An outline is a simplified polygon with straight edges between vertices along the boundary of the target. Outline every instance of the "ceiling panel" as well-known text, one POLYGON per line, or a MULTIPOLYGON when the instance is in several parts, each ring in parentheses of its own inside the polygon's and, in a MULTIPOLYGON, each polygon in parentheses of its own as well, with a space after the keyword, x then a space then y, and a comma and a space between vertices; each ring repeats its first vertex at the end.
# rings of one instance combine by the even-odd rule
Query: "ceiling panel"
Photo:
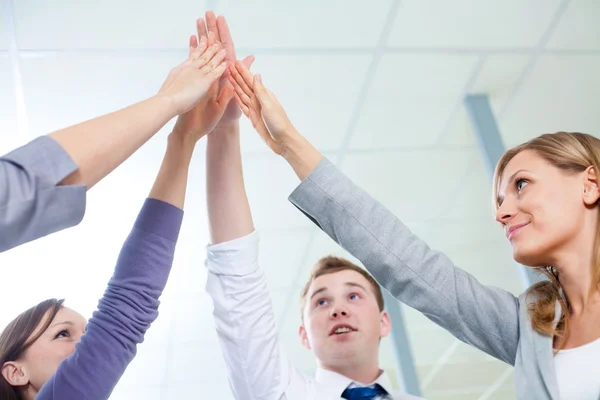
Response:
POLYGON ((212 300, 209 295, 205 293, 204 284, 201 284, 196 292, 180 293, 177 297, 177 307, 172 314, 172 327, 171 342, 174 347, 183 347, 187 343, 203 343, 208 344, 217 342, 217 336, 213 314, 213 307, 212 300), (189 310, 194 310, 193 314, 189 310))
POLYGON ((324 232, 316 227, 314 230, 314 237, 309 248, 304 265, 302 266, 302 270, 300 278, 303 285, 309 279, 310 273, 317 261, 323 257, 328 256, 335 256, 347 259, 352 262, 360 266, 362 266, 359 260, 358 260, 340 246, 324 232))
POLYGON ((11 37, 10 39, 7 23, 6 25, 7 17, 7 12, 6 7, 2 4, 0 4, 0 21, 3 23, 0 23, 0 52, 8 50, 9 48, 11 37))
POLYGON ((165 381, 165 376, 169 349, 167 345, 157 346, 150 346, 146 343, 142 343, 138 348, 136 356, 128 366, 122 378, 119 380, 118 387, 124 390, 130 388, 136 388, 149 383, 155 384, 159 384, 165 381))
POLYGON ((596 114, 600 106, 600 98, 597 94, 600 90, 600 77, 597 73, 600 68, 600 56, 572 55, 545 55, 540 57, 530 75, 500 121, 500 129, 507 147, 511 147, 544 133, 552 133, 560 130, 586 132, 597 136, 600 135, 600 120, 596 114))
POLYGON ((435 145, 439 136, 453 115, 453 111, 462 100, 466 84, 474 71, 478 60, 476 56, 441 55, 436 54, 404 55, 392 54, 383 56, 370 85, 369 90, 356 125, 350 146, 352 149, 393 148, 415 147, 435 145))
POLYGON ((189 35, 195 33, 195 19, 202 16, 205 8, 206 1, 186 0, 178 0, 175 4, 156 0, 133 0, 126 3, 115 0, 84 2, 73 2, 69 0, 59 0, 48 3, 32 0, 20 0, 13 3, 16 20, 18 47, 22 49, 150 49, 187 49, 189 35))
POLYGON ((568 8, 562 17, 551 38, 547 45, 548 48, 556 49, 575 50, 581 49, 586 50, 600 50, 600 29, 598 22, 600 19, 600 3, 596 0, 574 0, 569 3, 568 8))
POLYGON ((274 0, 241 1, 237 0, 218 0, 216 8, 216 12, 226 17, 238 46, 254 48, 301 48, 305 47, 316 48, 342 48, 375 47, 392 4, 392 0, 384 0, 370 3, 367 8, 362 0, 336 0, 324 2, 317 0, 311 0, 300 2, 281 2, 274 0), (269 27, 266 29, 257 29, 257 27, 269 27))
POLYGON ((442 206, 442 210, 439 215, 440 219, 445 220, 465 220, 472 221, 476 219, 483 220, 493 220, 494 216, 494 211, 492 207, 491 194, 492 186, 487 168, 484 164, 483 156, 478 151, 474 151, 464 175, 457 182, 457 187, 447 195, 442 206))
POLYGON ((10 59, 7 53, 0 52, 0 76, 3 76, 0 80, 0 155, 8 152, 21 143, 17 129, 17 118, 15 94, 13 77, 12 64, 10 59))
MULTIPOLYGON (((277 96, 295 127, 300 132, 321 151, 338 150, 346 134, 365 74, 372 57, 368 55, 300 55, 258 56, 251 70, 262 75, 264 84, 277 96)), ((249 123, 245 122, 242 126, 243 137, 242 145, 245 152, 254 151, 270 152, 258 137, 249 123)))
POLYGON ((283 158, 273 155, 244 157, 244 178, 255 225, 258 230, 289 228, 289 229, 308 228, 312 226, 312 222, 293 206, 287 199, 290 194, 298 185, 299 181, 292 169, 283 158))
POLYGON ((217 398, 220 400, 234 400, 234 397, 230 390, 228 382, 220 382, 218 384, 191 383, 187 382, 179 384, 167 386, 164 392, 165 394, 162 400, 179 399, 190 399, 197 398, 200 394, 208 398, 217 398))
POLYGON ((265 272, 268 280, 270 289, 275 290, 291 286, 296 284, 295 279, 299 268, 303 261, 312 230, 313 229, 309 228, 296 231, 261 231, 259 253, 259 263, 261 267, 265 272))
MULTIPOLYGON (((489 55, 485 56, 480 70, 472 82, 467 94, 486 94, 496 118, 499 118, 501 112, 508 103, 517 87, 530 59, 529 55, 502 55, 489 55)), ((464 146, 477 147, 477 139, 470 122, 464 102, 461 102, 453 119, 447 129, 438 139, 439 145, 464 146)))
MULTIPOLYGON (((418 325, 410 324, 416 318, 407 316, 412 313, 404 311, 405 321, 407 332, 411 345, 411 349, 416 368, 419 367, 419 371, 423 372, 419 378, 423 386, 426 382, 427 374, 424 372, 430 372, 425 368, 420 368, 422 367, 435 365, 445 353, 454 349, 456 340, 452 335, 423 316, 425 322, 418 325)), ((402 308, 406 310, 410 308, 406 306, 402 308)))
POLYGON ((457 390, 472 391, 476 393, 480 391, 481 395, 505 370, 507 365, 499 361, 485 361, 481 362, 473 362, 466 364, 445 364, 436 375, 435 378, 424 392, 426 398, 429 392, 443 392, 457 390))
POLYGON ((413 0, 408 0, 401 3, 389 41, 388 46, 406 47, 411 48, 419 47, 442 48, 480 48, 535 47, 542 36, 558 7, 560 0, 536 0, 524 2, 517 0, 497 0, 482 2, 475 0, 459 0, 450 2, 413 0))
POLYGON ((497 286, 509 291, 516 295, 520 294, 524 288, 522 284, 520 273, 512 257, 512 250, 510 244, 506 239, 502 230, 492 218, 484 220, 478 218, 450 221, 433 221, 428 232, 423 237, 430 247, 443 252, 460 268, 475 276, 482 284, 497 286))
POLYGON ((167 372, 167 377, 165 383, 170 386, 174 386, 182 384, 188 384, 192 382, 205 384, 217 393, 221 390, 229 391, 229 388, 226 365, 218 341, 212 342, 189 342, 184 344, 171 346, 169 349, 169 356, 167 372))
POLYGON ((22 77, 25 101, 27 106, 30 130, 33 135, 37 135, 61 128, 117 110, 146 99, 156 94, 172 68, 184 61, 186 57, 185 51, 177 54, 124 54, 107 56, 101 53, 89 53, 71 54, 61 53, 39 56, 26 56, 21 58, 22 77))
POLYGON ((414 150, 402 152, 384 152, 365 154, 350 154, 346 157, 343 171, 357 184, 377 199, 392 212, 406 223, 419 222, 436 218, 445 211, 445 204, 439 200, 453 192, 457 188, 469 165, 469 161, 475 153, 473 150, 414 150))
POLYGON ((117 386, 111 395, 109 400, 130 400, 134 399, 155 400, 163 400, 162 392, 165 390, 165 387, 158 385, 150 385, 147 383, 131 387, 126 387, 119 384, 117 386))

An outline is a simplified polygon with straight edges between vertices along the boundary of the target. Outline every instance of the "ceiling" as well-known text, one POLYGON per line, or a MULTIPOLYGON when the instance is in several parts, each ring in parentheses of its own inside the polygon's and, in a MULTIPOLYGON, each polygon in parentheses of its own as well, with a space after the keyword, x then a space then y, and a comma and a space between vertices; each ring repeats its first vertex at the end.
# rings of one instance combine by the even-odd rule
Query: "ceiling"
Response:
MULTIPOLYGON (((227 17, 240 57, 253 53, 257 58, 253 68, 280 99, 297 128, 349 176, 401 218, 434 248, 444 251, 459 265, 484 283, 499 286, 517 294, 523 290, 520 275, 501 232, 494 224, 490 207, 490 182, 463 104, 465 94, 487 93, 507 148, 543 133, 561 130, 600 133, 600 99, 600 2, 593 0, 453 0, 377 0, 282 1, 268 0, 177 0, 83 1, 0 0, 0 152, 5 152, 40 135, 123 107, 155 94, 171 68, 185 58, 188 35, 194 32, 194 20, 209 9, 227 17)), ((0 324, 6 324, 14 315, 45 297, 67 297, 67 304, 89 317, 112 272, 117 254, 159 168, 171 122, 139 152, 89 193, 86 220, 76 227, 0 255, 4 281, 12 284, 0 292, 0 324)), ((211 301, 205 293, 204 246, 209 242, 205 205, 204 142, 197 147, 191 173, 184 225, 171 278, 163 298, 160 315, 111 399, 162 400, 208 394, 230 399, 226 373, 213 326, 211 301)), ((312 264, 324 254, 347 254, 316 228, 286 200, 298 182, 292 170, 265 147, 248 122, 242 119, 244 175, 256 227, 261 231, 260 263, 267 273, 282 341, 296 367, 312 374, 315 359, 298 341, 298 295, 312 264)), ((513 399, 512 368, 461 343, 415 311, 404 306, 405 323, 423 393, 429 399, 513 399)), ((382 341, 382 364, 394 377, 397 371, 391 339, 382 341)))

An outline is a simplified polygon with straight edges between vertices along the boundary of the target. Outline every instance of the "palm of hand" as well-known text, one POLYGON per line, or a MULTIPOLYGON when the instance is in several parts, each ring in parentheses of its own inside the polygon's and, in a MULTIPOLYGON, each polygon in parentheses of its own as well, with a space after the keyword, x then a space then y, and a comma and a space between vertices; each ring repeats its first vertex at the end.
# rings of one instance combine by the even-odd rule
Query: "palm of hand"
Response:
POLYGON ((179 117, 176 123, 176 130, 181 131, 188 135, 194 140, 198 140, 209 132, 214 129, 220 118, 218 99, 219 82, 217 80, 209 89, 207 94, 193 109, 179 117))
POLYGON ((282 107, 276 104, 275 106, 262 109, 262 117, 270 132, 274 139, 278 140, 291 125, 291 123, 286 113, 282 107))
MULTIPOLYGON (((242 113, 241 110, 234 99, 232 98, 227 105, 225 110, 221 119, 224 122, 228 122, 237 120, 241 117, 242 113)), ((228 83, 227 78, 225 78, 225 83, 228 83)))
POLYGON ((284 109, 274 95, 269 91, 267 91, 270 101, 266 104, 261 106, 256 98, 253 105, 257 119, 261 117, 262 121, 255 121, 257 122, 263 122, 274 140, 279 141, 284 134, 291 126, 291 122, 284 109))

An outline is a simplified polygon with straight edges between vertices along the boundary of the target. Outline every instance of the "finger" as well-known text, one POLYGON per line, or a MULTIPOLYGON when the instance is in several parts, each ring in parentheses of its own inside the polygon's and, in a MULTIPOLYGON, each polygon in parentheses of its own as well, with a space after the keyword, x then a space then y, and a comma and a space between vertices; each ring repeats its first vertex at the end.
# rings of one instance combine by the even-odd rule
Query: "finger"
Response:
MULTIPOLYGON (((251 107, 251 101, 252 97, 255 97, 254 93, 250 90, 245 89, 241 87, 239 83, 235 79, 231 74, 227 78, 229 81, 233 86, 236 91, 241 97, 241 98, 245 100, 247 105, 251 107)), ((259 103, 257 99, 257 103, 259 103)))
POLYGON ((196 35, 193 35, 191 36, 190 37, 190 50, 189 55, 191 56, 194 51, 195 48, 198 47, 198 37, 197 39, 196 35))
POLYGON ((251 107, 252 104, 251 97, 246 94, 239 85, 232 85, 236 93, 244 103, 245 104, 249 107, 251 107))
MULTIPOLYGON (((255 57, 252 55, 245 57, 242 61, 243 64, 249 69, 255 60, 255 57)), ((235 68, 234 65, 235 63, 233 62, 225 73, 225 76, 229 76, 231 75, 231 71, 230 68, 235 68)), ((230 60, 227 60, 228 57, 226 56, 226 60, 228 61, 230 60)))
POLYGON ((236 65, 230 69, 231 74, 237 85, 241 87, 241 89, 247 94, 245 95, 252 96, 253 94, 252 90, 250 87, 245 81, 241 75, 238 68, 237 67, 237 63, 236 61, 236 65))
POLYGON ((217 19, 213 11, 207 11, 205 14, 206 20, 206 24, 208 29, 209 35, 211 32, 215 36, 215 40, 220 42, 221 40, 219 34, 219 32, 217 26, 217 19))
POLYGON ((227 22, 223 16, 219 16, 216 20, 217 30, 220 40, 223 46, 227 51, 227 55, 226 60, 229 62, 234 62, 236 59, 235 50, 233 42, 228 26, 227 22))
POLYGON ((252 85, 253 91, 258 99, 262 105, 270 101, 270 96, 268 91, 263 84, 262 81, 260 74, 256 74, 254 77, 253 86, 252 85))
POLYGON ((198 41, 196 36, 195 35, 191 35, 189 39, 189 46, 190 48, 195 49, 197 46, 198 48, 198 41))
POLYGON ((220 43, 217 39, 215 34, 212 32, 208 32, 208 36, 207 37, 209 46, 216 43, 220 43))
POLYGON ((207 35, 207 31, 206 24, 203 18, 198 18, 196 22, 196 24, 197 34, 199 38, 205 37, 206 39, 207 35))
POLYGON ((253 75, 246 66, 245 64, 240 61, 236 61, 235 65, 236 69, 243 79, 246 84, 249 88, 252 88, 254 79, 253 75))
MULTIPOLYGON (((205 73, 209 73, 210 72, 221 65, 223 62, 226 54, 225 50, 221 48, 206 64, 205 66, 201 67, 201 68, 205 73)), ((226 62, 224 71, 225 70, 227 66, 226 62)))
MULTIPOLYGON (((220 47, 221 46, 217 43, 207 47, 205 50, 201 55, 201 56, 196 59, 193 64, 194 68, 200 68, 204 67, 218 52, 220 47)), ((194 52, 196 53, 199 51, 197 50, 194 52)))
MULTIPOLYGON (((225 77, 227 78, 230 84, 234 87, 234 91, 236 92, 239 91, 243 93, 243 91, 239 86, 239 85, 231 75, 230 73, 229 75, 225 77)), ((228 69, 229 71, 229 68, 228 69)))
MULTIPOLYGON (((225 62, 223 62, 215 68, 213 70, 208 72, 214 79, 217 79, 221 77, 227 68, 227 63, 225 62)), ((218 90, 218 86, 217 84, 217 88, 218 90)))
POLYGON ((226 107, 232 98, 234 93, 234 86, 229 83, 228 83, 222 88, 221 93, 217 101, 217 102, 220 105, 218 106, 223 108, 226 107))
POLYGON ((242 60, 242 64, 248 69, 250 69, 251 66, 255 60, 255 56, 251 55, 246 57, 242 60))
MULTIPOLYGON (((190 52, 188 60, 192 62, 199 59, 202 55, 207 49, 207 43, 206 38, 201 38, 199 43, 198 44, 195 48, 190 47, 190 52)), ((190 45, 192 41, 190 37, 190 45)))

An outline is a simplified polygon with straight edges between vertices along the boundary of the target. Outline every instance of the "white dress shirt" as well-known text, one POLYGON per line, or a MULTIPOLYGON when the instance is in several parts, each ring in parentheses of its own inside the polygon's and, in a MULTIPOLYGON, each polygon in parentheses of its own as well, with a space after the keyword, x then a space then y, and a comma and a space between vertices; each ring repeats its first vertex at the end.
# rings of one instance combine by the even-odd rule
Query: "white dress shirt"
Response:
MULTIPOLYGON (((213 300, 216 327, 229 374, 231 388, 236 398, 246 400, 264 399, 283 400, 336 400, 341 398, 341 393, 354 381, 335 372, 319 369, 315 378, 307 376, 298 371, 287 359, 278 339, 275 318, 264 272, 258 267, 258 254, 259 234, 255 231, 249 235, 238 239, 208 247, 208 254, 206 265, 209 271, 206 289, 213 300)), ((393 393, 387 374, 383 371, 376 381, 365 385, 378 383, 396 400, 411 400, 420 398, 403 394, 393 393)))

